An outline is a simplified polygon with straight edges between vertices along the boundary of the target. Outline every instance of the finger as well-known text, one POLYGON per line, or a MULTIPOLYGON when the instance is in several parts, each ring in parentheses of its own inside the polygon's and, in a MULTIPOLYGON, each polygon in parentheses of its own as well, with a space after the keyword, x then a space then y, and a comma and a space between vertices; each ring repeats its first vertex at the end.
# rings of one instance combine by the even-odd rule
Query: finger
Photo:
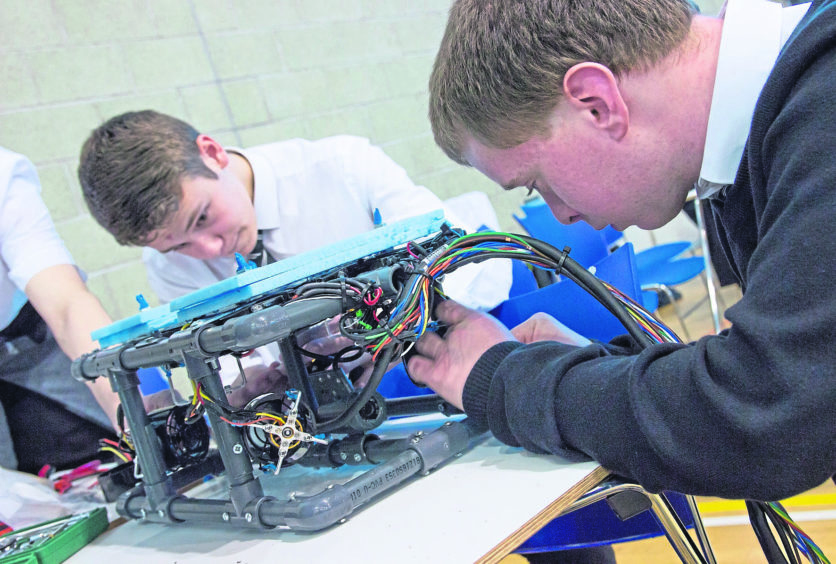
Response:
POLYGON ((433 332, 427 332, 416 342, 414 347, 418 355, 430 358, 435 358, 440 354, 441 354, 446 345, 443 339, 433 332))
POLYGON ((452 300, 445 300, 437 305, 435 308, 435 315, 437 319, 451 325, 454 324, 460 323, 475 313, 475 311, 460 304, 452 300))
POLYGON ((518 340, 524 343, 530 343, 536 328, 537 322, 532 317, 510 330, 511 334, 518 340))
POLYGON ((435 362, 423 356, 413 356, 406 364, 406 370, 410 378, 411 378, 416 382, 422 384, 427 384, 428 382, 427 377, 432 374, 434 363, 435 362))

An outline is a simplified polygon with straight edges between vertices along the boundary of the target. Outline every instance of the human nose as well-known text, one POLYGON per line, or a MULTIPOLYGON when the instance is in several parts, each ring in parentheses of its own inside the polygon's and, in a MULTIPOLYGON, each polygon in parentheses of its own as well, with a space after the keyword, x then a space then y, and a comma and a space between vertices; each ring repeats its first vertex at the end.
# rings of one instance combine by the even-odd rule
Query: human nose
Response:
POLYGON ((199 251, 201 258, 205 259, 216 258, 222 255, 223 249, 223 239, 218 235, 206 233, 198 236, 194 243, 195 248, 199 251))
POLYGON ((567 225, 577 221, 577 213, 566 205, 559 197, 553 194, 544 195, 545 200, 552 213, 561 224, 567 225))

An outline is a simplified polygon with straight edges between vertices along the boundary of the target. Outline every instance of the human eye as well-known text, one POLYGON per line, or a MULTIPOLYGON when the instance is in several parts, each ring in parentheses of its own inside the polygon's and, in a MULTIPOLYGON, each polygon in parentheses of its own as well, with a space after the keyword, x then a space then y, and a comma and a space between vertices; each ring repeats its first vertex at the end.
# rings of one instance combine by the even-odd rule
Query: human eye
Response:
POLYGON ((200 228, 206 225, 209 218, 208 209, 204 209, 197 218, 194 224, 195 228, 200 228))
POLYGON ((535 191, 539 193, 540 189, 536 182, 537 181, 533 181, 528 184, 527 189, 527 197, 531 196, 535 191))
POLYGON ((185 242, 169 248, 163 251, 163 254, 165 254, 173 252, 181 252, 188 247, 188 243, 185 242))

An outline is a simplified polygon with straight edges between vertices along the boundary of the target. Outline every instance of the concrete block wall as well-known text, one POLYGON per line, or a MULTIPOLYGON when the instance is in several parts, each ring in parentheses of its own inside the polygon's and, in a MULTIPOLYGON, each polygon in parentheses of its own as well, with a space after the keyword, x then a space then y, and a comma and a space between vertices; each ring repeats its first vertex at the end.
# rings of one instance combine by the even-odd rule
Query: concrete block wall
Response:
POLYGON ((491 197, 505 228, 516 230, 509 214, 519 203, 522 194, 504 193, 476 172, 454 164, 434 145, 427 118, 427 81, 451 0, 121 0, 9 0, 0 19, 0 145, 28 156, 37 166, 43 187, 43 195, 59 231, 79 265, 88 273, 88 285, 115 319, 137 312, 136 294, 142 293, 155 305, 137 249, 118 246, 89 216, 76 177, 79 150, 91 129, 122 111, 150 108, 180 117, 226 144, 246 146, 293 137, 318 138, 343 132, 369 137, 407 170, 412 179, 445 198, 471 190, 484 190, 491 197))

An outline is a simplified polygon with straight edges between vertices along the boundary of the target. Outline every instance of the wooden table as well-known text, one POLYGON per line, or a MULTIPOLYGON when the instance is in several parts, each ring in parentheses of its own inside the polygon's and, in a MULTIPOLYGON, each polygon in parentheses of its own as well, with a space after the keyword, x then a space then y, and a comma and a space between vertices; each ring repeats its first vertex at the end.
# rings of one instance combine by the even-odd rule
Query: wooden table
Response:
MULTIPOLYGON (((153 564, 170 562, 179 564, 217 562, 240 564, 269 562, 402 562, 497 562, 581 496, 609 476, 596 462, 573 463, 554 456, 536 455, 504 445, 488 435, 465 454, 356 511, 345 522, 314 534, 278 530, 256 531, 233 528, 166 525, 129 521, 107 531, 70 559, 71 563, 153 564)), ((261 477, 266 495, 287 496, 292 491, 304 496, 319 492, 330 482, 344 482, 358 473, 356 468, 316 470, 290 466, 275 478, 261 477)), ((220 477, 188 493, 192 497, 225 498, 225 485, 220 477)), ((413 418, 409 423, 425 425, 428 418, 413 418)))

